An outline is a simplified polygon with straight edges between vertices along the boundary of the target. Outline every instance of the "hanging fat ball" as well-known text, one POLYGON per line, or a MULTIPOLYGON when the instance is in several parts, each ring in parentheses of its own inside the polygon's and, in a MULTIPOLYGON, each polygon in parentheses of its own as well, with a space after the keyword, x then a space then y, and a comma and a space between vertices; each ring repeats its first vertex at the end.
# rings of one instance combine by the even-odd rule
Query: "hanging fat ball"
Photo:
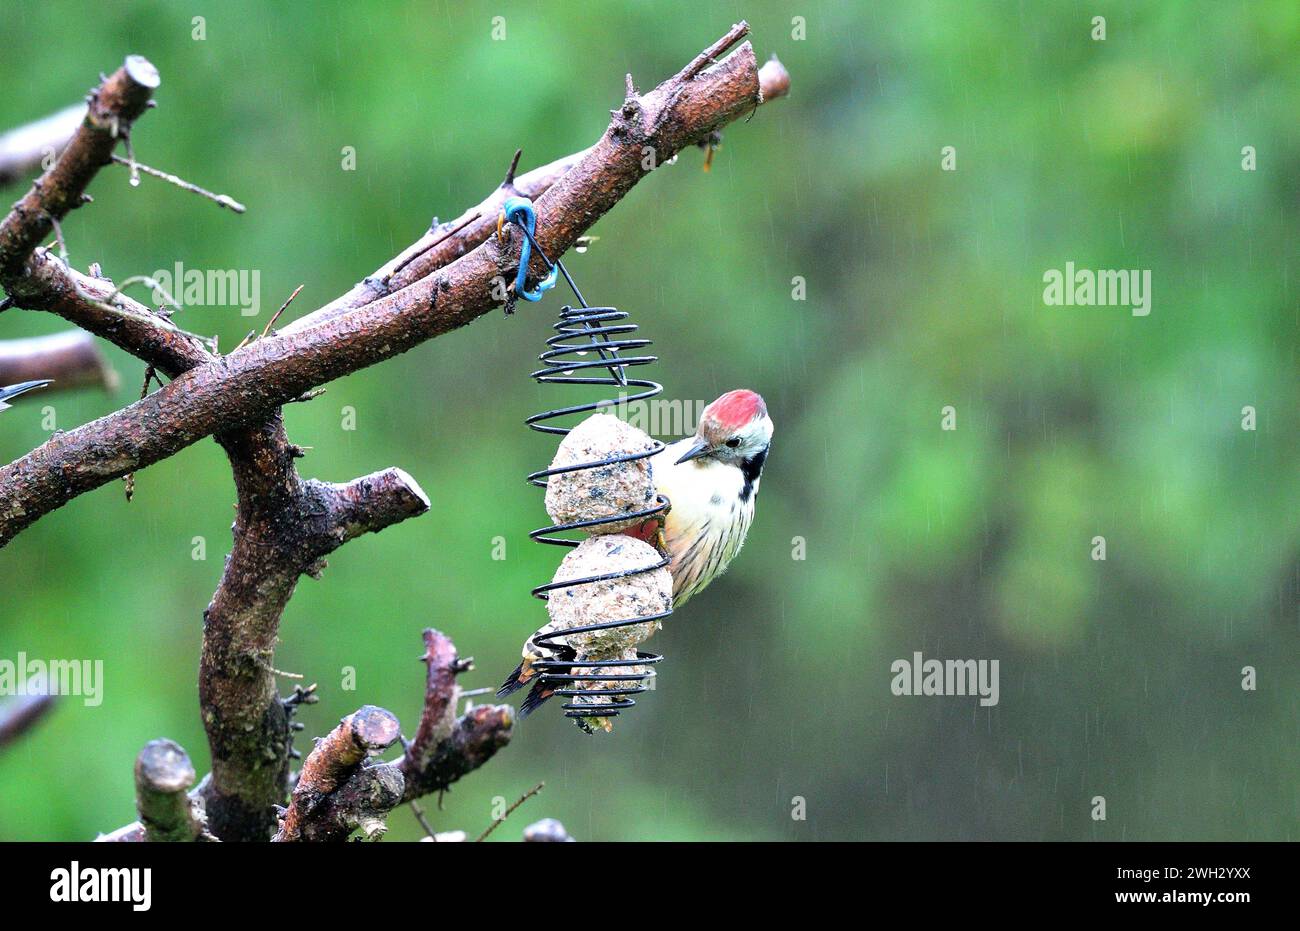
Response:
MULTIPOLYGON (((632 680, 621 678, 601 680, 599 675, 628 676, 640 676, 647 672, 648 666, 630 664, 615 666, 574 666, 571 671, 573 675, 585 677, 579 681, 569 684, 584 695, 573 696, 573 701, 589 706, 616 705, 625 703, 625 699, 615 695, 599 694, 605 691, 617 691, 626 689, 632 680)), ((583 656, 581 660, 590 662, 616 660, 630 663, 638 658, 638 649, 634 646, 608 655, 583 656)), ((612 732, 612 718, 603 716, 589 716, 577 719, 579 726, 590 733, 595 729, 612 732)))
MULTIPOLYGON (((729 392, 705 408, 695 436, 669 448, 603 413, 616 403, 607 399, 548 410, 527 418, 530 429, 567 436, 551 468, 530 474, 530 482, 547 488, 546 505, 554 523, 530 534, 539 543, 574 545, 572 539, 555 534, 581 529, 601 540, 615 532, 653 545, 660 559, 618 574, 620 579, 670 568, 671 593, 664 611, 627 617, 605 609, 589 611, 590 625, 564 615, 568 607, 558 599, 563 589, 588 584, 578 580, 548 583, 532 590, 553 605, 551 621, 524 644, 523 660, 497 692, 504 697, 531 681, 532 687, 520 710, 522 717, 555 693, 563 693, 565 714, 586 730, 630 707, 662 657, 636 649, 650 620, 657 621, 707 586, 738 553, 753 517, 755 499, 773 428, 762 398, 748 389, 729 392), (544 422, 592 411, 596 415, 571 430, 544 422), (623 642, 612 632, 626 628, 638 631, 623 642), (599 434, 619 432, 637 441, 620 444, 617 437, 599 434), (625 469, 615 490, 609 479, 625 469), (573 644, 587 636, 586 653, 573 644)), ((552 261, 535 241, 535 210, 525 198, 511 198, 503 208, 503 217, 523 231, 515 292, 527 300, 537 300, 561 271, 581 306, 565 306, 539 359, 545 366, 531 375, 540 383, 630 386, 649 388, 637 400, 662 393, 662 386, 650 380, 627 380, 626 368, 655 363, 653 355, 622 356, 620 352, 650 346, 620 309, 589 305, 558 258, 552 261), (532 293, 525 288, 530 246, 536 249, 548 269, 547 279, 532 293)))
MULTIPOLYGON (((621 535, 603 535, 585 540, 565 557, 556 571, 553 582, 573 582, 580 579, 619 575, 615 578, 572 585, 552 590, 546 603, 553 630, 566 630, 601 624, 613 620, 654 616, 671 610, 672 578, 667 568, 645 570, 663 559, 649 543, 621 535)), ((640 624, 573 634, 564 639, 580 653, 592 657, 633 647, 649 638, 660 625, 653 620, 640 624)))
POLYGON ((653 452, 659 445, 646 433, 609 414, 596 413, 579 423, 562 440, 549 469, 567 469, 592 463, 592 468, 578 468, 548 476, 545 500, 546 510, 556 525, 601 521, 598 525, 580 528, 593 535, 615 533, 636 526, 644 518, 635 516, 655 506, 655 488, 649 458, 600 464, 605 460, 653 452))
MULTIPOLYGON (((539 660, 575 661, 635 658, 636 646, 650 637, 659 625, 657 617, 671 610, 673 579, 665 567, 651 568, 663 560, 649 543, 617 533, 589 538, 571 551, 558 568, 552 584, 594 578, 598 580, 552 588, 547 599, 550 622, 525 642, 521 662, 497 693, 506 696, 537 678, 539 670, 533 665, 539 660), (577 632, 547 643, 538 643, 540 637, 577 628, 577 632), (591 630, 581 629, 642 618, 652 620, 591 630)), ((520 709, 524 717, 553 694, 556 684, 544 685, 539 679, 520 709)), ((619 674, 626 673, 626 668, 617 668, 619 674)))

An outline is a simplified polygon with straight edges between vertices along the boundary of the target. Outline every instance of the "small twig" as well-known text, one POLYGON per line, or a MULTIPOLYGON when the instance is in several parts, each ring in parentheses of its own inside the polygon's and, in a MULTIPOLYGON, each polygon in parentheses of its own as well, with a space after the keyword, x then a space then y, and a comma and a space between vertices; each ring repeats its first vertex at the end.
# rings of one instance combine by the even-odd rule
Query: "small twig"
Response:
POLYGON ((482 687, 476 689, 465 691, 461 693, 460 698, 465 699, 464 703, 462 707, 463 713, 466 713, 474 707, 473 697, 494 692, 491 687, 482 687))
POLYGON ((681 73, 681 77, 688 80, 694 78, 708 66, 716 61, 716 59, 748 34, 750 25, 744 20, 732 26, 728 33, 698 55, 681 73))
MULTIPOLYGON (((151 381, 157 381, 161 389, 163 383, 157 379, 155 367, 151 364, 146 366, 140 397, 142 401, 147 395, 151 381)), ((135 487, 135 475, 134 471, 123 476, 126 500, 130 503, 133 499, 135 487)))
POLYGON ((316 692, 318 684, 314 683, 304 688, 301 684, 295 684, 291 695, 281 698, 280 702, 289 723, 286 742, 289 759, 300 759, 302 755, 294 746, 294 736, 303 729, 302 724, 294 719, 299 707, 306 704, 315 704, 320 700, 316 692))
MULTIPOLYGON (((118 307, 112 303, 116 297, 122 294, 125 288, 134 284, 143 283, 148 285, 162 296, 164 305, 173 306, 177 311, 184 310, 167 290, 153 278, 147 275, 138 275, 127 278, 121 285, 117 285, 112 293, 105 300, 100 300, 82 289, 75 279, 70 279, 77 296, 107 312, 120 315, 125 313, 122 308, 118 307)), ((170 323, 166 318, 160 317, 164 321, 170 323)), ((195 334, 187 334, 202 339, 195 334)), ((172 325, 172 329, 178 329, 172 325)))
POLYGON ((417 821, 430 839, 437 842, 437 834, 426 818, 424 809, 413 799, 408 803, 417 821))
POLYGON ((147 275, 132 276, 116 287, 105 300, 101 300, 85 290, 73 275, 68 275, 66 279, 74 292, 81 300, 117 318, 142 321, 151 326, 158 326, 180 336, 195 341, 198 345, 207 347, 212 352, 216 351, 216 337, 205 337, 178 327, 164 314, 148 311, 144 307, 138 312, 112 303, 119 295, 123 295, 123 289, 134 284, 143 283, 161 294, 164 305, 169 305, 180 311, 182 307, 155 279, 147 275))
MULTIPOLYGON (((295 398, 290 399, 289 403, 303 403, 308 402, 326 393, 328 389, 322 388, 314 388, 295 398)), ((301 447, 307 449, 312 447, 301 447)))
POLYGON ((317 691, 318 685, 314 683, 305 687, 295 684, 293 693, 282 700, 282 705, 287 709, 306 704, 315 704, 319 702, 317 691))
POLYGON ((530 798, 539 793, 544 787, 545 783, 541 782, 527 792, 516 801, 499 817, 494 820, 474 842, 482 842, 519 807, 530 798))
POLYGON ((513 189, 515 174, 522 155, 522 148, 518 148, 514 155, 501 186, 507 188, 513 189))
MULTIPOLYGON (((129 182, 132 187, 138 187, 140 183, 139 172, 139 167, 134 157, 133 147, 131 141, 129 133, 123 134, 123 140, 127 155, 125 162, 129 167, 130 171, 130 177, 129 182)), ((114 160, 119 156, 113 155, 114 160)))
POLYGON ((449 230, 443 235, 426 246, 405 259, 397 266, 389 276, 390 278, 399 273, 413 261, 440 244, 452 236, 457 234, 470 224, 479 218, 481 214, 477 212, 465 219, 455 227, 449 230))
POLYGON ((297 680, 301 680, 305 679, 305 675, 278 669, 266 662, 265 668, 274 675, 285 678, 297 680))
POLYGON ((135 275, 128 278, 116 287, 115 291, 108 297, 110 302, 122 292, 125 288, 135 284, 143 283, 160 294, 165 305, 173 307, 177 311, 184 310, 178 301, 153 277, 146 275, 135 275))
POLYGON ((14 741, 30 729, 53 708, 57 700, 57 695, 51 693, 46 685, 46 679, 39 677, 34 677, 27 681, 24 695, 8 699, 0 704, 0 748, 14 741))
POLYGON ((46 216, 53 228, 55 235, 60 257, 65 264, 70 264, 66 244, 59 221, 51 214, 47 212, 46 216))
POLYGON ((300 284, 287 299, 269 320, 259 338, 266 338, 271 329, 275 323, 306 285, 300 284))
POLYGON ((135 173, 137 169, 151 176, 167 182, 189 192, 199 195, 212 201, 218 205, 239 214, 245 213, 246 207, 226 194, 216 194, 174 175, 135 161, 131 152, 128 137, 127 142, 128 159, 115 154, 111 156, 113 162, 131 167, 134 185, 139 183, 138 177, 135 173))
POLYGON ((246 335, 230 354, 231 355, 236 353, 251 341, 253 340, 257 332, 255 328, 246 335))

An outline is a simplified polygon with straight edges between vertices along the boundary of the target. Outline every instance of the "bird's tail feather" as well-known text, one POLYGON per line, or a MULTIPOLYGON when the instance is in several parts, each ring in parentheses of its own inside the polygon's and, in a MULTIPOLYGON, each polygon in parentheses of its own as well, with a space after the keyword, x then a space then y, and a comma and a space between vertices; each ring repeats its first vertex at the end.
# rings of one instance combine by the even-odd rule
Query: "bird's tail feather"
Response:
POLYGON ((524 686, 530 677, 524 676, 524 664, 522 661, 509 676, 496 692, 497 697, 504 697, 513 693, 524 686))
POLYGON ((539 707, 554 694, 554 688, 545 684, 540 676, 519 708, 519 715, 521 719, 526 717, 539 707))
MULTIPOLYGON (((541 659, 558 659, 562 661, 570 661, 577 658, 577 652, 566 644, 558 644, 548 653, 530 653, 516 668, 497 691, 499 697, 508 696, 531 682, 532 688, 520 707, 519 714, 521 719, 528 716, 555 693, 555 686, 545 684, 543 670, 533 664, 541 659)), ((544 672, 559 675, 565 675, 572 672, 572 667, 558 666, 544 672)))

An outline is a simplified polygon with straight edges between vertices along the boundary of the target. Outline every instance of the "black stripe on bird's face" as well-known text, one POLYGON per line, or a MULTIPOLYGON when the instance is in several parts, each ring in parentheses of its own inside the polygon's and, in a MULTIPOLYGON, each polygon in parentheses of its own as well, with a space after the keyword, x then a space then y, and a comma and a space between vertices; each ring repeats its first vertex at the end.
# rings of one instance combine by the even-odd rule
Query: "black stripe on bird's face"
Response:
POLYGON ((740 466, 745 482, 740 494, 741 502, 747 502, 754 491, 754 485, 760 477, 770 447, 770 443, 752 456, 741 461, 740 466))

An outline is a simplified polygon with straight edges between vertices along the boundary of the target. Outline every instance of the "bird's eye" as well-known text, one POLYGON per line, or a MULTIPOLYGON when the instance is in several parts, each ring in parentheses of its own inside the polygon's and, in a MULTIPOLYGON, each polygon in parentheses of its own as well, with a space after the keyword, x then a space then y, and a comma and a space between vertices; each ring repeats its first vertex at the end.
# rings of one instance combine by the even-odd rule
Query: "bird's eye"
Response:
POLYGON ((740 437, 732 437, 725 442, 725 445, 730 448, 737 448, 740 444, 740 437))

